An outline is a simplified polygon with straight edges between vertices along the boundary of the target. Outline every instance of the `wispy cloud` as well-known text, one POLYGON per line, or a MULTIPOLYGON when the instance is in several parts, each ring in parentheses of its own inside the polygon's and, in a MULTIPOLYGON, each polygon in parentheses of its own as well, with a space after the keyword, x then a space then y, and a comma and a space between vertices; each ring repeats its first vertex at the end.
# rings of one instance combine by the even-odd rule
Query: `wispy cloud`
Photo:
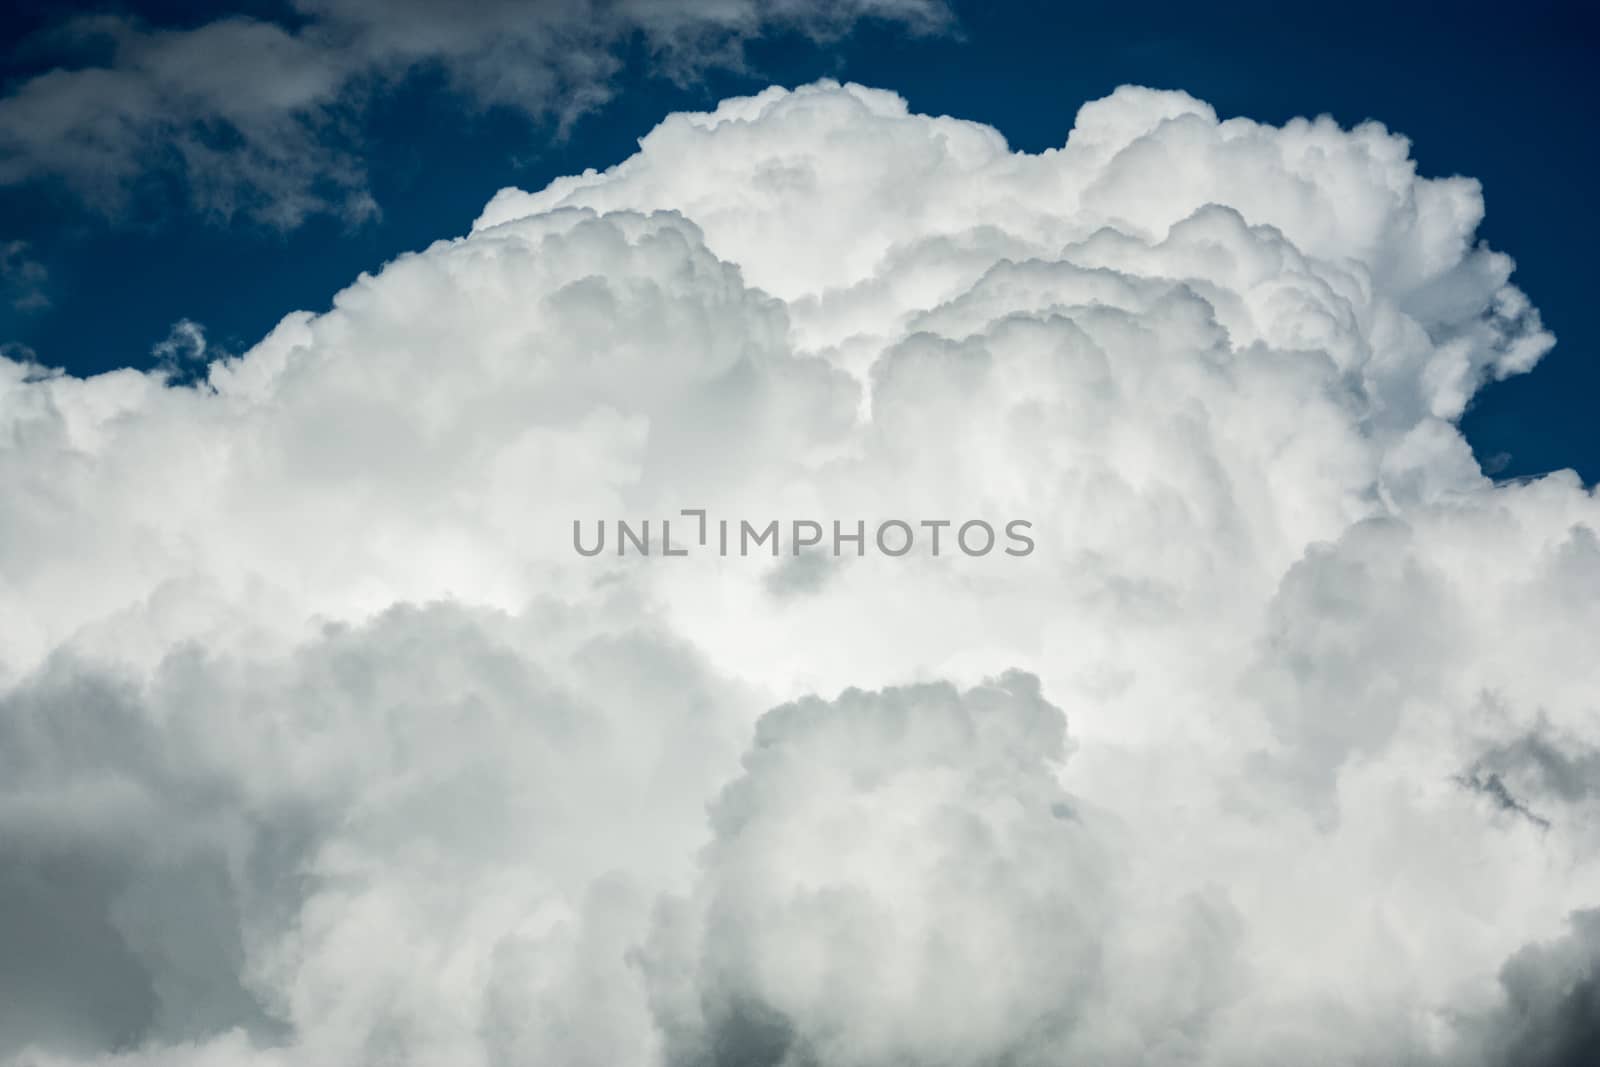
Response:
POLYGON ((291 229, 313 213, 335 213, 358 221, 376 212, 359 144, 359 117, 373 92, 423 66, 442 68, 455 88, 481 104, 509 107, 563 126, 608 101, 627 46, 642 41, 661 75, 683 79, 712 68, 741 66, 746 43, 769 32, 790 31, 824 41, 845 33, 862 18, 886 19, 924 33, 949 24, 943 0, 780 0, 624 0, 489 0, 447 7, 413 0, 299 0, 297 26, 233 15, 188 29, 158 28, 124 16, 75 18, 50 32, 54 47, 103 57, 103 62, 63 66, 22 82, 0 101, 0 186, 56 178, 99 212, 116 215, 144 191, 175 188, 196 210, 218 219, 248 217, 291 229))
POLYGON ((50 302, 44 288, 49 273, 42 263, 32 257, 30 244, 21 240, 0 241, 0 295, 14 310, 26 312, 46 308, 50 302))

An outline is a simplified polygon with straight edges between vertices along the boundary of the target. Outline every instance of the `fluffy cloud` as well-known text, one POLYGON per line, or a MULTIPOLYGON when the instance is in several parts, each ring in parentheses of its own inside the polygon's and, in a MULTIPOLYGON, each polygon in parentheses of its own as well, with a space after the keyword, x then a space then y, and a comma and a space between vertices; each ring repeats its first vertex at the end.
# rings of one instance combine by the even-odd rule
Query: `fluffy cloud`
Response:
POLYGON ((1498 486, 1481 473, 1454 422, 1485 379, 1528 371, 1552 343, 1502 255, 1475 240, 1483 201, 1472 180, 1421 178, 1403 139, 1374 124, 1226 122, 1188 95, 1127 88, 1084 107, 1062 149, 1024 156, 986 126, 911 114, 893 93, 824 83, 667 118, 619 167, 495 196, 470 234, 401 258, 182 387, 165 371, 77 379, 13 359, 0 361, 0 845, 6 853, 3 1054, 19 1064, 444 1062, 867 1067, 900 1063, 1564 1063, 1590 1052, 1596 895, 1600 502, 1569 473, 1498 486), (572 550, 571 523, 672 518, 675 540, 694 528, 685 508, 736 521, 1030 520, 1037 550, 1025 556, 928 552, 583 557, 572 550))
MULTIPOLYGON (((360 627, 333 625, 282 659, 217 655, 194 643, 172 652, 152 674, 136 675, 63 656, 5 695, 0 740, 6 786, 3 829, 8 864, 0 898, 8 949, 1 964, 0 1054, 18 1055, 22 1045, 80 1054, 133 1046, 206 1049, 219 1034, 268 1049, 288 1039, 315 1062, 481 1062, 530 1008, 579 1009, 595 989, 633 990, 620 948, 607 958, 601 946, 643 934, 647 891, 686 882, 706 791, 731 767, 738 743, 732 688, 711 675, 696 654, 622 610, 583 612, 537 604, 516 617, 438 605, 393 609, 360 627)), ((602 1042, 606 1018, 589 1018, 578 1044, 602 1042)), ((634 1033, 620 1032, 603 1062, 621 1062, 634 1033)), ((525 1051, 507 1045, 493 1062, 519 1062, 525 1051)))
MULTIPOLYGON (((1105 982, 1118 961, 1108 957, 1118 919, 1110 827, 1081 811, 1057 780, 1065 748, 1065 718, 1040 697, 1036 678, 1011 675, 966 693, 931 685, 868 694, 852 689, 830 704, 815 698, 774 710, 759 721, 743 775, 726 789, 711 810, 715 839, 703 858, 703 879, 689 905, 668 909, 651 954, 671 1064, 823 1063, 827 1064, 1037 1062, 1049 1052, 1066 1053, 1078 1029, 1106 1028, 1105 982)), ((1217 916, 1213 932, 1226 942, 1229 916, 1217 916)))

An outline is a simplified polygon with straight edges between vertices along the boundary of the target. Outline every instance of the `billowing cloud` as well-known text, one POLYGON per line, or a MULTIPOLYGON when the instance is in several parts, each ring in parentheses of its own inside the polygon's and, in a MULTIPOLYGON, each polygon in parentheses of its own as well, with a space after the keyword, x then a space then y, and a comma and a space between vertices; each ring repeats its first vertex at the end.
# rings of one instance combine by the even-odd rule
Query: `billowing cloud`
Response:
POLYGON ((8 863, 0 892, 7 950, 1 963, 0 1054, 18 1055, 22 1046, 83 1054, 116 1048, 182 1046, 229 1034, 267 1050, 286 1040, 317 1062, 477 1062, 497 1044, 496 1011, 513 1027, 535 1002, 583 1008, 567 983, 582 972, 620 997, 637 985, 621 958, 584 959, 597 945, 642 936, 650 891, 687 881, 707 789, 730 769, 739 741, 734 694, 694 653, 626 611, 584 612, 547 603, 513 616, 446 606, 398 607, 359 627, 336 624, 280 660, 217 655, 194 643, 173 651, 151 675, 134 675, 64 655, 6 694, 0 716, 5 788, 3 835, 8 863))
POLYGON ((1064 1052, 1076 1030, 1105 1022, 1104 983, 1119 961, 1108 958, 1117 877, 1098 814, 1081 812, 1057 780, 1065 747, 1065 717, 1040 697, 1036 678, 1013 674, 966 693, 933 684, 869 694, 850 689, 832 704, 815 698, 774 710, 759 721, 743 775, 726 789, 710 811, 716 839, 703 857, 703 881, 688 905, 669 908, 650 953, 671 1064, 800 1063, 1013 1062, 1056 1045, 1064 1052))
POLYGON ((872 1067, 900 1064, 1564 1064, 1592 1053, 1600 678, 1600 501, 1570 473, 1497 485, 1480 471, 1455 423, 1481 383, 1531 369, 1552 342, 1502 254, 1476 240, 1483 199, 1471 179, 1420 177, 1405 140, 1377 125, 1224 120, 1186 94, 1127 88, 1082 109, 1062 149, 1026 156, 976 123, 915 115, 892 93, 821 82, 667 118, 621 166, 494 197, 470 234, 398 259, 182 387, 167 370, 78 379, 12 358, 0 362, 0 824, 6 1057, 19 1064, 519 1063, 872 1067), (714 552, 717 520, 779 523, 779 551, 714 552), (968 553, 961 526, 1028 521, 1032 551, 968 553), (617 520, 653 524, 652 556, 616 553, 617 520), (904 521, 917 547, 898 557, 869 542, 888 520, 904 521), (574 551, 573 522, 614 535, 600 556, 574 551), (833 522, 870 543, 835 552, 833 522), (665 520, 685 557, 661 555, 665 520))

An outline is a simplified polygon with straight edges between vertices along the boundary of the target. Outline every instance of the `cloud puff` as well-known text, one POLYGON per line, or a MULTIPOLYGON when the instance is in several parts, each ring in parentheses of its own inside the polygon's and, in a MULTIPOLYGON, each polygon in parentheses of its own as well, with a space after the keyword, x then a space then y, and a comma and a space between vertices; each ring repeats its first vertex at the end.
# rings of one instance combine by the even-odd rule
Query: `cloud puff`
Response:
POLYGON ((627 47, 642 41, 666 76, 685 78, 715 67, 739 67, 746 43, 771 31, 793 31, 821 40, 838 37, 862 19, 889 20, 921 33, 943 28, 950 16, 939 0, 853 0, 843 3, 676 0, 670 3, 597 3, 592 0, 482 0, 441 11, 430 3, 373 3, 368 0, 303 0, 294 4, 292 25, 234 14, 191 28, 156 28, 119 14, 78 17, 51 31, 44 41, 71 58, 86 54, 105 61, 63 65, 22 82, 0 99, 0 185, 58 178, 90 205, 108 213, 121 212, 135 195, 170 181, 203 214, 219 218, 251 217, 281 228, 295 227, 310 213, 333 212, 358 221, 377 211, 351 130, 374 85, 401 79, 421 66, 439 68, 468 99, 482 106, 507 106, 564 126, 607 101, 627 47))
POLYGON ((170 369, 79 378, 0 359, 0 778, 7 926, 5 1048, 13 1062, 754 1064, 865 1067, 893 1064, 1413 1062, 1488 1067, 1536 1036, 1552 1064, 1584 1053, 1594 949, 1584 916, 1600 894, 1595 791, 1600 502, 1568 472, 1500 486, 1480 472, 1454 421, 1485 379, 1527 371, 1552 343, 1502 255, 1476 241, 1482 196, 1472 180, 1422 178, 1403 139, 1374 124, 1225 122, 1188 95, 1127 88, 1084 107, 1062 149, 1019 155, 986 126, 912 114, 893 93, 822 82, 667 118, 621 166, 495 196, 470 234, 400 258, 181 387, 170 369), (1037 549, 1024 557, 947 552, 579 557, 572 520, 690 521, 684 508, 735 521, 1030 520, 1037 549))
POLYGON ((1031 1062, 1082 1025, 1094 1026, 1105 1005, 1090 1008, 1106 973, 1114 878, 1108 848, 1056 779, 1065 753, 1065 718, 1041 698, 1036 678, 1011 675, 963 694, 946 685, 845 694, 831 704, 815 698, 774 710, 758 721, 743 775, 723 792, 710 813, 716 839, 702 858, 703 879, 689 905, 668 911, 652 955, 671 1064, 1031 1062))
POLYGON ((200 1043, 224 1034, 269 1049, 288 1038, 318 1062, 368 1062, 396 1054, 415 1062, 478 1063, 535 1000, 580 1009, 566 983, 585 973, 590 987, 632 988, 619 950, 607 961, 598 946, 643 934, 644 892, 684 881, 698 841, 702 797, 729 768, 739 740, 730 693, 691 651, 623 613, 588 616, 550 604, 513 617, 443 606, 393 609, 361 627, 333 626, 283 659, 235 659, 189 644, 144 677, 62 656, 3 697, 5 882, 0 1054, 18 1055, 22 1045, 71 1052, 200 1043))

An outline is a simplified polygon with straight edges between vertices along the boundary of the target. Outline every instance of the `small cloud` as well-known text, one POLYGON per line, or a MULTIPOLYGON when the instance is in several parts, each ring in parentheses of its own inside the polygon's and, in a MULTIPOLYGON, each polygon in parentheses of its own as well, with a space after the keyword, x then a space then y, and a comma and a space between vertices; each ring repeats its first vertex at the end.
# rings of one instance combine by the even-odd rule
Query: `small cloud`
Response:
POLYGON ((209 361, 208 356, 209 348, 203 325, 184 317, 174 323, 165 339, 152 347, 151 351, 157 366, 171 382, 184 382, 190 380, 201 371, 209 361))
POLYGON ((14 240, 0 243, 0 290, 13 309, 20 312, 29 312, 41 310, 49 306, 50 301, 43 288, 49 278, 47 269, 31 255, 31 248, 27 241, 14 240))

